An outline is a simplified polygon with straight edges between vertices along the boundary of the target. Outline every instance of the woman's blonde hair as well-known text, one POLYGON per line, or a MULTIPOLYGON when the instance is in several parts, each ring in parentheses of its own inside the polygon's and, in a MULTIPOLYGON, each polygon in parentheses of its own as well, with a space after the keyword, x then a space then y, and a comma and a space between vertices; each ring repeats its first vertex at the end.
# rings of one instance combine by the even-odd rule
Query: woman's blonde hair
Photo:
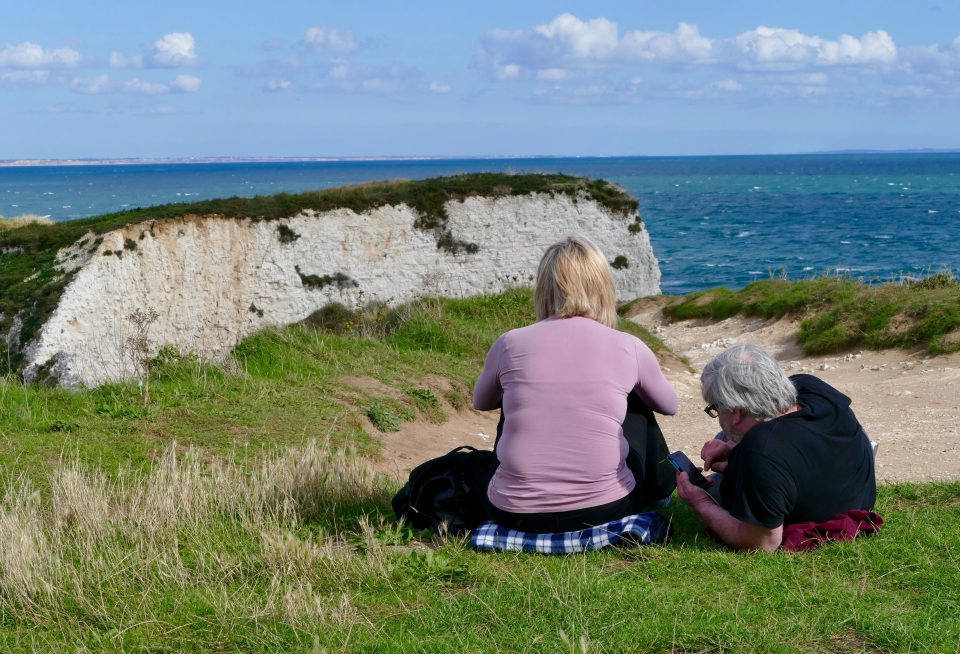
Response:
POLYGON ((576 316, 588 317, 610 327, 615 327, 617 322, 615 289, 609 264, 600 249, 583 236, 569 236, 564 240, 549 247, 540 261, 537 274, 535 293, 535 301, 538 321, 549 317, 564 318, 576 316))

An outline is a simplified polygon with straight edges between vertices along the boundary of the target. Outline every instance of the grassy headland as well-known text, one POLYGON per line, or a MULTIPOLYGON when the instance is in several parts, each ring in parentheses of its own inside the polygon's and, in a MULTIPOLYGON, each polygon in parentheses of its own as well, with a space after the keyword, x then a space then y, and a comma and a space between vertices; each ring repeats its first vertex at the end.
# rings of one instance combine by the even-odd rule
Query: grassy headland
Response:
POLYGON ((457 239, 447 227, 446 202, 463 200, 472 196, 492 197, 519 196, 538 193, 590 198, 626 220, 631 220, 637 215, 638 203, 621 189, 602 180, 593 180, 556 174, 547 175, 531 174, 518 175, 483 173, 409 181, 380 182, 305 193, 222 199, 148 207, 86 219, 47 224, 36 222, 25 224, 0 223, 0 334, 5 334, 19 317, 20 323, 14 347, 7 353, 5 339, 0 338, 0 372, 18 368, 21 347, 28 343, 56 307, 63 290, 74 274, 57 269, 55 257, 59 250, 85 238, 82 247, 95 251, 106 232, 131 224, 190 216, 211 216, 258 220, 275 220, 291 217, 308 210, 322 212, 341 208, 361 212, 383 206, 406 204, 417 213, 416 227, 435 234, 437 246, 453 252, 477 253, 478 245, 457 239))
POLYGON ((164 353, 155 364, 149 405, 135 382, 79 391, 29 387, 9 378, 0 383, 0 641, 1 651, 192 652, 229 651, 288 652, 392 651, 709 652, 953 652, 960 641, 960 624, 948 618, 959 608, 960 484, 883 486, 878 507, 888 525, 874 538, 825 548, 810 554, 745 555, 728 552, 702 535, 702 526, 680 501, 670 508, 676 534, 670 545, 566 557, 476 554, 459 539, 433 539, 394 523, 388 500, 399 483, 373 475, 357 453, 378 450, 367 434, 375 423, 386 430, 409 418, 437 421, 469 401, 469 386, 480 370, 486 350, 499 333, 534 319, 530 292, 521 290, 464 300, 428 299, 403 307, 326 308, 301 325, 262 332, 243 341, 228 364, 215 366, 164 353), (378 379, 374 392, 349 383, 360 376, 378 379))

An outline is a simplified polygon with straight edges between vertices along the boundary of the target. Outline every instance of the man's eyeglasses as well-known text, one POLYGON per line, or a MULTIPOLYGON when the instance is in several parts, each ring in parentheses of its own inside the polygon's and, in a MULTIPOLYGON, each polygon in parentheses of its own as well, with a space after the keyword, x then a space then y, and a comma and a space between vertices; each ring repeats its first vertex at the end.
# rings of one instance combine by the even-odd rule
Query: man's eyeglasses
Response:
POLYGON ((717 408, 715 404, 708 404, 703 410, 709 417, 714 418, 718 418, 718 412, 717 408))

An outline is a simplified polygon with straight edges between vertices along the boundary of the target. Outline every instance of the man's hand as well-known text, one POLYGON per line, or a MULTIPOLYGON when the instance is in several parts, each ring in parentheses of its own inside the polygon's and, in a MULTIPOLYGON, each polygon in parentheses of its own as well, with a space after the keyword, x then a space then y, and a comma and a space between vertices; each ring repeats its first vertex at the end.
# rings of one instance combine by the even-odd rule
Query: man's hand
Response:
POLYGON ((719 539, 731 547, 750 551, 761 550, 772 552, 778 548, 782 540, 783 525, 770 529, 741 521, 713 502, 706 492, 690 482, 687 474, 678 471, 676 477, 678 495, 694 510, 719 539))
POLYGON ((731 451, 736 444, 731 441, 723 441, 715 439, 706 442, 702 448, 700 455, 704 462, 704 470, 710 470, 716 472, 723 472, 727 466, 727 462, 731 451))
POLYGON ((690 481, 688 475, 684 472, 677 471, 676 476, 676 484, 678 496, 695 509, 704 503, 709 504, 715 504, 707 492, 690 481))

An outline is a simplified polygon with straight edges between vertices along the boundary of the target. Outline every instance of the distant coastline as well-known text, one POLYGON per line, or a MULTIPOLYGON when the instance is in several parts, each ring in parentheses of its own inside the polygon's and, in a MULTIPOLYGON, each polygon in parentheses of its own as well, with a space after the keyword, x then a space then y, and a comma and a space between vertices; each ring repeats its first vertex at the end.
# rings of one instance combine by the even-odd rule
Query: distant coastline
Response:
POLYGON ((307 163, 328 162, 333 163, 356 162, 481 160, 576 159, 666 158, 761 157, 781 157, 827 155, 891 155, 914 154, 960 154, 960 149, 916 149, 888 150, 856 149, 770 154, 710 154, 686 155, 495 155, 369 156, 341 157, 336 156, 320 157, 236 157, 222 156, 200 157, 104 158, 53 159, 30 159, 0 160, 0 168, 25 167, 103 166, 182 164, 266 163, 307 163))
POLYGON ((191 157, 145 158, 33 159, 0 160, 0 168, 21 167, 85 166, 159 165, 166 164, 267 163, 323 163, 411 161, 485 160, 520 159, 593 158, 576 156, 564 157, 544 155, 463 156, 445 155, 441 156, 385 156, 325 157, 191 157))

